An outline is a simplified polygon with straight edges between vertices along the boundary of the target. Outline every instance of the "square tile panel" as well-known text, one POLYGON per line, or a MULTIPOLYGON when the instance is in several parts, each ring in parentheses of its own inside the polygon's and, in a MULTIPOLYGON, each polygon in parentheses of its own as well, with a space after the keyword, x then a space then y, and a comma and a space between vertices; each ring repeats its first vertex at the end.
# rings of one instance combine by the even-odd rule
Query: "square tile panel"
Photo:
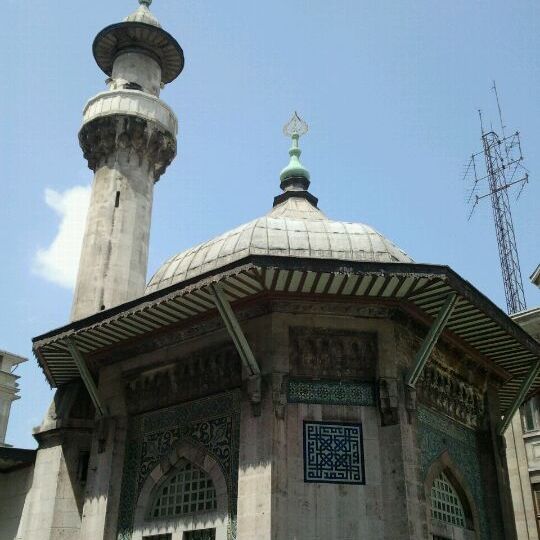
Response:
POLYGON ((364 458, 363 451, 362 428, 361 424, 349 423, 304 421, 304 431, 303 435, 304 449, 304 481, 312 483, 355 484, 365 484, 364 458))

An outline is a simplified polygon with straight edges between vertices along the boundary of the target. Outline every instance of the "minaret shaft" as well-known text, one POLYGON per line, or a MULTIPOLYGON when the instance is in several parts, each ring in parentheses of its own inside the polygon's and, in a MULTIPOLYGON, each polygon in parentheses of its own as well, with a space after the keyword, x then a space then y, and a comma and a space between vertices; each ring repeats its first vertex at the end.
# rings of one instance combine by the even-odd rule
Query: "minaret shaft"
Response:
POLYGON ((71 319, 75 320, 104 309, 118 305, 143 295, 145 290, 154 181, 146 156, 142 160, 129 149, 121 149, 96 170, 93 183, 91 199, 81 257, 71 319))
POLYGON ((108 89, 90 100, 84 110, 82 127, 79 134, 80 144, 89 166, 94 172, 91 197, 84 236, 71 318, 77 320, 144 295, 145 291, 154 183, 159 179, 176 155, 177 120, 175 114, 159 97, 161 88, 181 72, 183 65, 183 53, 176 40, 161 28, 158 22, 148 9, 149 2, 142 2, 140 8, 122 23, 111 25, 98 34, 93 47, 94 55, 98 64, 110 77, 107 81, 108 89))

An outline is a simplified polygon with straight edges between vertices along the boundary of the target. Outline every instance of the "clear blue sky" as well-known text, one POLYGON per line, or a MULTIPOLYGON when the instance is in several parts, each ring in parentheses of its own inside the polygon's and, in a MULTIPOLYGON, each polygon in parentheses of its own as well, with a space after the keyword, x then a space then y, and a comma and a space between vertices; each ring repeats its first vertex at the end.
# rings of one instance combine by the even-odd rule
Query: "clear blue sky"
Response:
MULTIPOLYGON (((389 237, 417 261, 448 264, 501 306, 505 306, 490 206, 486 204, 467 222, 466 187, 460 177, 470 154, 480 148, 477 108, 482 107, 487 117, 496 120, 490 80, 497 80, 507 124, 520 130, 532 181, 514 208, 514 219, 529 306, 540 305, 540 293, 527 280, 539 261, 540 131, 539 99, 540 3, 536 0, 452 0, 402 0, 370 1, 276 0, 269 2, 206 0, 155 0, 151 9, 185 49, 186 67, 181 77, 162 92, 162 98, 174 108, 180 120, 179 156, 156 187, 150 250, 149 276, 172 254, 266 213, 279 189, 278 171, 286 164, 288 144, 280 130, 296 108, 310 125, 310 133, 303 140, 303 161, 312 174, 312 192, 319 197, 321 207, 331 218, 368 223, 389 237)), ((14 404, 7 442, 24 447, 34 446, 30 428, 40 423, 52 395, 31 353, 31 338, 68 322, 72 293, 35 272, 36 252, 49 247, 58 233, 59 217, 45 201, 46 188, 61 194, 74 187, 88 185, 92 179, 78 146, 77 133, 85 100, 104 89, 105 75, 96 67, 90 51, 94 35, 106 25, 120 20, 136 8, 135 0, 52 1, 48 0, 8 0, 3 6, 1 107, 2 217, 2 296, 0 348, 29 357, 30 361, 20 368, 22 399, 14 404)))

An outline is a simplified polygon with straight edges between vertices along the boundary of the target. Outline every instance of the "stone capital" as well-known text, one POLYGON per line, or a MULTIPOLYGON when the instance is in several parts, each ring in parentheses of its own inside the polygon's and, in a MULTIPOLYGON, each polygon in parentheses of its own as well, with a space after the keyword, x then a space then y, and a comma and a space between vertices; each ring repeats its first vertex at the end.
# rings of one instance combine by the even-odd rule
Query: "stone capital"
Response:
POLYGON ((141 165, 146 161, 150 173, 155 182, 159 179, 176 155, 176 137, 171 133, 158 124, 143 118, 127 115, 118 115, 102 116, 84 124, 79 133, 79 142, 90 169, 94 171, 118 154, 127 152, 129 159, 138 159, 141 165))

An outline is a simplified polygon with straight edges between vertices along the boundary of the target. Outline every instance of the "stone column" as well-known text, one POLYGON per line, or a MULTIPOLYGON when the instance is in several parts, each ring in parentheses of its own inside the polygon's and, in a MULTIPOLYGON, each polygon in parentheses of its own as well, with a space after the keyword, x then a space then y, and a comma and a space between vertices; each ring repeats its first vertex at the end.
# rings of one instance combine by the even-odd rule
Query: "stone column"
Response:
POLYGON ((127 429, 127 414, 120 366, 117 364, 106 368, 100 373, 99 392, 110 414, 111 415, 96 422, 93 438, 90 458, 88 479, 82 521, 80 540, 116 540, 124 460, 125 445, 127 429))

